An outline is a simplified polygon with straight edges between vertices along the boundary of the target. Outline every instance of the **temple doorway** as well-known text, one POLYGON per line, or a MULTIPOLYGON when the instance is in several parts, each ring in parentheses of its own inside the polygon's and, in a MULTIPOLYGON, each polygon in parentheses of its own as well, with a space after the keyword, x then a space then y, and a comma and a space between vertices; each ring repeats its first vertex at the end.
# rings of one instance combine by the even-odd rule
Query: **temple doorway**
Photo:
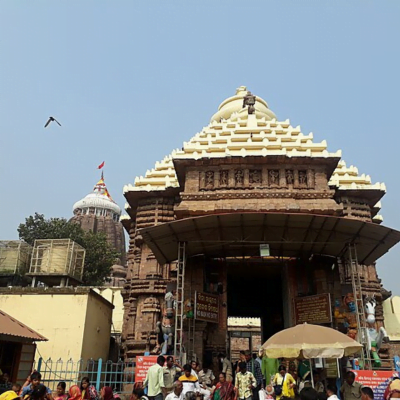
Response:
POLYGON ((267 262, 261 259, 251 260, 242 260, 237 259, 227 263, 227 299, 228 317, 261 318, 261 341, 264 342, 271 336, 284 328, 283 286, 282 281, 284 275, 282 272, 284 268, 281 263, 275 263, 267 262))

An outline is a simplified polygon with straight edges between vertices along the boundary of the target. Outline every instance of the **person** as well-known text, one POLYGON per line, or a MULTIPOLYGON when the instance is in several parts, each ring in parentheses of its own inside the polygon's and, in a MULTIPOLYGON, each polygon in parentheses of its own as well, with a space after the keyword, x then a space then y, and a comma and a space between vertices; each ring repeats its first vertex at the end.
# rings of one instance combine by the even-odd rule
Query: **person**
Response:
POLYGON ((191 364, 191 369, 192 367, 191 374, 194 376, 198 379, 199 365, 200 364, 196 361, 192 361, 191 364))
POLYGON ((272 380, 273 382, 274 377, 278 371, 279 366, 279 362, 278 359, 270 358, 269 358, 265 353, 262 358, 262 373, 264 377, 266 384, 267 385, 271 384, 272 380))
POLYGON ((79 386, 78 385, 74 385, 70 387, 68 393, 69 397, 68 400, 82 400, 82 394, 79 386))
POLYGON ((314 372, 313 376, 314 382, 314 386, 315 390, 319 393, 325 393, 325 389, 324 385, 321 381, 320 375, 318 372, 314 372))
POLYGON ((244 351, 240 351, 239 354, 239 359, 235 362, 234 367, 235 374, 236 373, 240 372, 239 371, 239 363, 243 361, 245 362, 246 361, 245 357, 245 353, 244 351))
POLYGON ((2 389, 5 393, 5 391, 9 391, 12 390, 12 382, 10 381, 10 377, 8 373, 3 373, 3 374, 0 380, 0 389, 2 389))
POLYGON ((98 400, 98 394, 94 386, 90 384, 89 378, 88 377, 84 377, 81 381, 80 390, 81 390, 82 398, 84 400, 98 400))
POLYGON ((361 398, 363 400, 372 400, 374 399, 374 395, 373 390, 369 387, 365 386, 361 388, 362 395, 361 398))
POLYGON ((163 367, 165 363, 165 357, 161 355, 157 357, 157 363, 151 366, 148 370, 143 386, 148 388, 148 393, 147 393, 150 398, 152 397, 156 400, 163 400, 165 391, 164 376, 164 372, 163 367))
POLYGON ((16 383, 15 383, 12 385, 12 389, 10 389, 19 395, 21 391, 21 387, 22 388, 20 384, 16 383))
POLYGON ((209 400, 211 396, 211 392, 215 379, 215 377, 211 369, 209 369, 207 365, 204 365, 202 370, 200 370, 198 376, 199 382, 201 389, 200 393, 204 396, 204 400, 209 400))
POLYGON ((101 390, 101 391, 100 395, 102 400, 112 400, 114 397, 113 393, 113 389, 109 386, 104 386, 101 390))
MULTIPOLYGON (((24 386, 22 390, 21 395, 22 399, 26 398, 24 397, 30 395, 31 395, 33 391, 37 386, 41 385, 41 381, 42 377, 40 373, 36 371, 32 373, 28 379, 29 383, 24 386)), ((52 398, 52 392, 49 388, 45 387, 46 389, 47 394, 51 396, 52 398)))
POLYGON ((318 393, 314 388, 310 387, 306 387, 300 391, 300 400, 318 400, 318 393))
POLYGON ((180 367, 175 364, 173 356, 168 356, 166 359, 166 366, 163 367, 163 372, 165 388, 166 393, 169 394, 173 392, 174 388, 174 382, 176 379, 176 375, 182 371, 180 367))
POLYGON ((47 387, 42 384, 37 384, 39 385, 35 386, 31 393, 29 395, 29 399, 32 400, 45 400, 48 395, 49 397, 49 394, 47 392, 47 387))
POLYGON ((326 389, 327 397, 328 395, 328 400, 338 400, 337 393, 337 389, 334 385, 328 384, 326 389))
POLYGON ((266 386, 265 393, 265 399, 271 400, 274 399, 274 389, 272 385, 270 384, 266 386))
POLYGON ((290 398, 295 399, 295 394, 294 389, 296 385, 295 381, 291 374, 286 372, 286 366, 282 365, 278 367, 278 372, 273 379, 273 383, 275 387, 276 400, 280 400, 282 397, 286 398, 290 398))
POLYGON ((231 382, 227 380, 226 376, 227 375, 223 372, 219 374, 219 380, 215 387, 212 397, 213 400, 234 400, 236 396, 236 389, 234 386, 231 382))
POLYGON ((318 398, 318 400, 327 400, 328 397, 325 391, 323 392, 317 392, 318 398))
POLYGON ((226 377, 226 381, 231 382, 232 382, 233 378, 232 369, 232 365, 231 361, 227 358, 225 354, 221 353, 219 353, 218 358, 222 364, 222 373, 224 373, 226 377))
POLYGON ((391 398, 400 398, 400 378, 396 377, 394 377, 387 387, 384 393, 384 398, 385 400, 389 400, 391 398))
POLYGON ((239 399, 243 399, 252 400, 253 398, 253 391, 257 386, 257 382, 254 376, 251 372, 247 370, 247 366, 246 362, 240 362, 238 366, 239 371, 236 375, 235 386, 239 399))
POLYGON ((2 393, 0 393, 0 400, 20 400, 19 396, 13 390, 9 390, 2 393))
POLYGON ((66 383, 64 382, 59 382, 56 389, 57 397, 56 395, 55 400, 66 400, 68 397, 69 396, 65 393, 66 389, 66 383))
POLYGON ((166 396, 165 400, 183 400, 183 395, 182 393, 183 389, 183 385, 181 381, 177 381, 173 383, 173 391, 166 396))
POLYGON ((259 363, 260 365, 260 369, 262 365, 262 361, 259 355, 260 354, 254 353, 253 354, 253 359, 259 363))
POLYGON ((140 388, 136 388, 132 390, 131 400, 149 400, 147 396, 145 396, 144 391, 144 390, 140 388))
POLYGON ((198 394, 202 391, 201 390, 198 380, 198 378, 192 374, 192 365, 188 364, 187 364, 183 366, 184 373, 183 375, 179 377, 179 381, 182 383, 183 387, 182 395, 185 397, 186 393, 191 392, 198 394))
POLYGON ((361 394, 362 385, 358 382, 355 381, 355 376, 354 372, 350 371, 349 370, 346 374, 345 380, 341 388, 340 387, 341 399, 344 400, 354 400, 361 399, 361 394))
POLYGON ((254 400, 259 400, 259 396, 258 392, 260 391, 263 386, 263 376, 261 371, 261 367, 259 363, 253 359, 250 351, 245 351, 245 355, 247 370, 252 373, 256 380, 257 384, 257 385, 253 390, 253 394, 254 400))

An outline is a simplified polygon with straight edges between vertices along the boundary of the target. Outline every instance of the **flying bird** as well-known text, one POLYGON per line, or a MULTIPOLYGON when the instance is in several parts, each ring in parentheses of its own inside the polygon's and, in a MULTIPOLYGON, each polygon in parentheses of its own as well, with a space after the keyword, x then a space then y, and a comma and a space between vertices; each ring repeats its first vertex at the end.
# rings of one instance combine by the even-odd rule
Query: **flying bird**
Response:
POLYGON ((54 121, 60 126, 62 125, 54 118, 55 117, 50 116, 44 127, 46 128, 50 123, 54 121))

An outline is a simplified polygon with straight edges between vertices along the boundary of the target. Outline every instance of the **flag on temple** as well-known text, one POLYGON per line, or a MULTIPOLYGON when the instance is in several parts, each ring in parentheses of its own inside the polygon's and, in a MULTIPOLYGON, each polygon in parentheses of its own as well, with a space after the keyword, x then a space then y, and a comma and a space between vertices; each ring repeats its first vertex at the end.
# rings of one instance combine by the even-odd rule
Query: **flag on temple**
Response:
POLYGON ((98 169, 102 169, 104 167, 105 163, 104 160, 98 167, 98 169))

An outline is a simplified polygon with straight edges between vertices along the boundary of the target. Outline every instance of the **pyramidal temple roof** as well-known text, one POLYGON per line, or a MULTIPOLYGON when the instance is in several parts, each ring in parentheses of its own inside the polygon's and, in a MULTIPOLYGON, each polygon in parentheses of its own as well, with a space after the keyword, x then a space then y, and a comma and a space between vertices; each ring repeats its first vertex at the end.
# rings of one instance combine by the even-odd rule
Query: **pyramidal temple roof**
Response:
MULTIPOLYGON (((313 133, 303 134, 299 126, 293 127, 289 120, 279 121, 269 107, 265 100, 251 94, 245 87, 241 86, 236 90, 236 94, 222 102, 216 114, 213 115, 209 124, 187 142, 183 142, 183 148, 174 150, 162 160, 156 163, 154 168, 147 170, 145 175, 136 177, 134 185, 130 184, 124 186, 124 193, 135 191, 162 191, 170 187, 179 187, 174 165, 172 160, 185 159, 218 158, 228 157, 265 156, 278 155, 290 157, 319 158, 341 158, 341 151, 328 152, 327 141, 313 142, 313 133), (250 114, 244 100, 247 95, 255 97, 254 112, 250 114)), ((342 189, 372 189, 385 191, 385 185, 380 183, 372 184, 369 175, 359 175, 356 167, 346 167, 345 161, 340 161, 330 180, 330 185, 336 186, 342 189)))

